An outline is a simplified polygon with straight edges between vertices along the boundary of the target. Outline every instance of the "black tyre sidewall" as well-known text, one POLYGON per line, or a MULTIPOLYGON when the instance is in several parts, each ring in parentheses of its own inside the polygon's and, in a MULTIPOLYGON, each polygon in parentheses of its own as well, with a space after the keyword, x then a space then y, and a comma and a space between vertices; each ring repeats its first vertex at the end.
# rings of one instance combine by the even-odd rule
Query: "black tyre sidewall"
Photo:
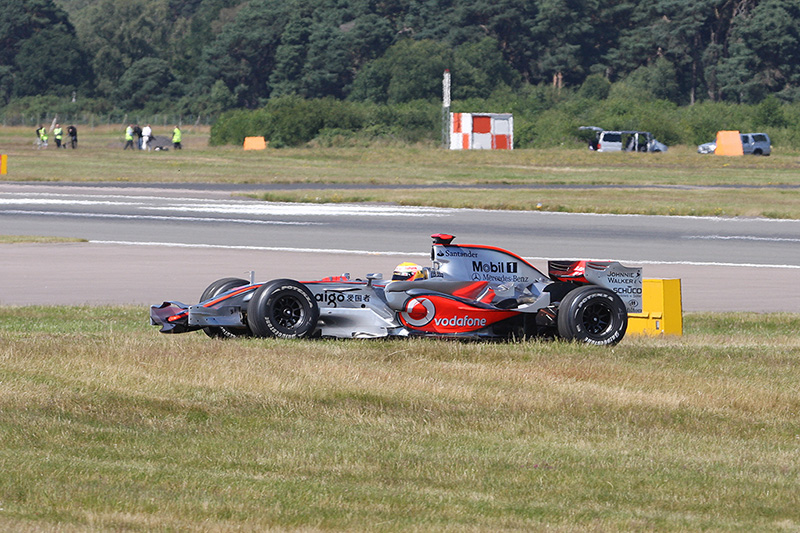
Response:
MULTIPOLYGON (((223 278, 216 281, 211 284, 205 289, 200 298, 200 302, 206 301, 232 289, 250 284, 242 278, 230 278, 223 278)), ((227 326, 210 326, 203 328, 203 332, 210 337, 215 338, 232 338, 250 336, 251 334, 248 327, 238 328, 227 326)))
POLYGON ((566 340, 571 340, 596 345, 610 345, 618 343, 624 337, 628 322, 627 311, 623 302, 615 293, 602 287, 594 286, 584 286, 569 292, 560 305, 558 315, 558 331, 560 336, 566 340), (584 325, 584 315, 593 305, 600 305, 607 308, 610 315, 610 324, 601 334, 590 333, 584 325))
POLYGON ((313 294, 303 285, 293 280, 282 279, 272 281, 264 285, 255 292, 248 306, 248 324, 255 335, 261 337, 275 337, 289 339, 307 337, 314 333, 319 317, 319 308, 313 294), (300 308, 301 317, 291 327, 287 327, 279 322, 275 308, 277 304, 285 302, 286 297, 300 308))

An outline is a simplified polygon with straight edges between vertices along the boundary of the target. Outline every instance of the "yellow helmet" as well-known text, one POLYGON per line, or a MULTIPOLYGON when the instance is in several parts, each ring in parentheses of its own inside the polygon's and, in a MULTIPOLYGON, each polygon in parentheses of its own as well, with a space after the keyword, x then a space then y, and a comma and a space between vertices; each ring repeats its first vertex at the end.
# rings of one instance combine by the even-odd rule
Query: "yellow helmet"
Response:
POLYGON ((392 280, 406 280, 408 281, 421 279, 425 279, 425 272, 421 266, 410 262, 403 262, 396 267, 393 273, 392 280))

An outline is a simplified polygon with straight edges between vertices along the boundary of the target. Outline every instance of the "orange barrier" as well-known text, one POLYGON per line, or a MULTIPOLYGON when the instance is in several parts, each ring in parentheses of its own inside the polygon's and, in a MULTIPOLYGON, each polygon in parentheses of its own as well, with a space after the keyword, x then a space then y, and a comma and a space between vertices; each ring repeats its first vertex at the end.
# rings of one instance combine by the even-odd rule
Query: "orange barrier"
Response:
POLYGON ((245 137, 244 141, 243 150, 264 150, 266 147, 266 142, 264 137, 245 137))
POLYGON ((3 154, 4 155, 0 155, 0 175, 6 175, 7 173, 7 155, 3 154))
POLYGON ((739 131, 718 131, 717 133, 715 155, 737 156, 741 156, 744 154, 739 131))

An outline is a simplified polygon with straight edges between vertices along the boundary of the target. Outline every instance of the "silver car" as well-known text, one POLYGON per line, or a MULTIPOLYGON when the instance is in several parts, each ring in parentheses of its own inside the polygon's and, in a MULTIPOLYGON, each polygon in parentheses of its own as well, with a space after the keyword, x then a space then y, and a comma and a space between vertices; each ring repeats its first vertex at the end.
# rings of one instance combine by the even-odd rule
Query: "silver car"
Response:
POLYGON ((581 126, 578 130, 587 131, 595 131, 595 137, 589 144, 589 149, 600 152, 630 151, 637 152, 666 152, 668 147, 654 138, 650 132, 631 130, 621 130, 613 131, 591 126, 581 126))
MULTIPOLYGON (((771 153, 771 142, 769 136, 765 133, 745 133, 747 134, 740 134, 744 154, 760 155, 769 156, 771 153)), ((716 141, 698 145, 697 153, 704 154, 715 153, 716 147, 716 141)))
POLYGON ((608 261, 575 260, 549 261, 547 275, 517 255, 493 246, 452 243, 454 235, 432 234, 431 267, 402 263, 394 272, 391 280, 384 281, 381 274, 368 274, 365 279, 351 279, 349 273, 303 282, 284 278, 258 283, 237 278, 221 278, 207 287, 195 306, 170 300, 150 307, 151 324, 160 326, 163 333, 182 333, 201 329, 211 337, 275 337, 288 339, 314 337, 346 338, 425 337, 465 339, 523 339, 535 336, 556 337, 596 345, 612 345, 623 339, 627 328, 628 313, 642 313, 642 269, 608 261))

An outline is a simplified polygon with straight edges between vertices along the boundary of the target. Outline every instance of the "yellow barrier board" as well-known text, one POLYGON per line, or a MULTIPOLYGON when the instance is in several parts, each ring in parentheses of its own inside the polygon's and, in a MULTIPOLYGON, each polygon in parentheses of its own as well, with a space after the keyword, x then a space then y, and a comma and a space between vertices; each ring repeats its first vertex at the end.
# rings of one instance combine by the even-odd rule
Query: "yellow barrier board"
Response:
POLYGON ((0 175, 6 175, 7 173, 7 155, 3 154, 1 155, 0 156, 0 175))
POLYGON ((266 142, 264 137, 245 137, 244 141, 243 150, 262 150, 266 149, 266 142))
POLYGON ((627 335, 683 335, 681 288, 681 279, 643 279, 643 313, 629 313, 627 335))

